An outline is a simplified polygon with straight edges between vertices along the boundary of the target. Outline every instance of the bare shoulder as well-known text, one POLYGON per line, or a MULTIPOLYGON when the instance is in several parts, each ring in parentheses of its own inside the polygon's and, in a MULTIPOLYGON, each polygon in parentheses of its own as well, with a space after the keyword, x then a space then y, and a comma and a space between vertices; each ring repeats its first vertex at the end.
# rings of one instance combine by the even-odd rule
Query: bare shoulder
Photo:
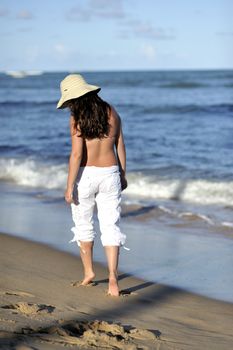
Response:
POLYGON ((79 135, 80 134, 80 130, 79 129, 75 124, 75 120, 73 115, 71 115, 70 118, 70 131, 71 137, 75 135, 79 135))
POLYGON ((120 119, 120 117, 118 113, 113 105, 110 105, 111 109, 111 115, 117 119, 120 119))
POLYGON ((74 117, 71 113, 70 118, 70 127, 74 127, 75 121, 74 117))
POLYGON ((115 106, 110 105, 111 108, 110 113, 109 120, 110 118, 110 124, 113 124, 120 125, 121 121, 121 119, 119 115, 114 107, 115 106))
POLYGON ((121 126, 121 121, 120 117, 115 108, 111 105, 110 106, 111 108, 109 116, 110 132, 109 136, 112 137, 118 137, 120 132, 121 126))

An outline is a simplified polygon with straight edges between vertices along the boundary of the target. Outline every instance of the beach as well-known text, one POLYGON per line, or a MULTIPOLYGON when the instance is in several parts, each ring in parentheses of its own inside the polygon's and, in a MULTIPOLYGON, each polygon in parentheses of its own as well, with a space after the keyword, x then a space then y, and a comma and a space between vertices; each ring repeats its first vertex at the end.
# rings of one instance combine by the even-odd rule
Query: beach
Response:
POLYGON ((71 230, 73 225, 70 208, 64 200, 70 150, 69 111, 56 111, 60 82, 68 72, 42 72, 38 75, 27 74, 19 78, 0 72, 0 128, 1 132, 0 151, 0 227, 1 273, 0 286, 1 308, 1 349, 58 349, 66 347, 89 349, 93 348, 128 349, 214 349, 219 350, 232 348, 233 300, 233 226, 232 215, 233 203, 232 148, 232 95, 233 71, 220 70, 198 71, 188 71, 96 72, 83 72, 88 82, 102 86, 100 96, 115 106, 121 116, 127 152, 127 171, 128 187, 122 194, 121 230, 127 237, 125 247, 131 250, 121 249, 119 265, 119 282, 123 295, 116 299, 106 297, 107 281, 106 260, 101 242, 96 210, 94 214, 94 224, 97 235, 94 252, 98 285, 81 289, 70 284, 83 278, 77 243, 68 243, 73 237, 71 230))
POLYGON ((96 286, 86 287, 75 287, 70 284, 82 278, 82 269, 79 257, 68 253, 59 251, 42 244, 7 235, 0 234, 0 253, 1 273, 0 280, 1 330, 0 349, 54 349, 73 348, 90 349, 94 348, 105 349, 203 349, 220 350, 231 349, 233 341, 232 327, 233 321, 233 304, 215 300, 193 294, 180 289, 139 279, 126 273, 119 273, 119 282, 122 295, 118 298, 106 296, 107 282, 106 277, 107 271, 104 266, 96 263, 96 286))
MULTIPOLYGON (((166 212, 166 207, 155 203, 147 206, 126 204, 123 198, 122 207, 121 229, 127 236, 126 246, 129 250, 122 249, 119 264, 120 270, 143 279, 179 288, 208 297, 233 303, 233 277, 232 273, 233 231, 231 227, 215 226, 207 222, 205 218, 185 213, 184 208, 179 211, 185 215, 178 216, 173 205, 174 212, 166 212)), ((79 254, 76 243, 68 243, 73 237, 71 230, 73 225, 70 208, 61 196, 61 191, 54 192, 39 188, 33 188, 25 186, 17 186, 12 183, 0 182, 1 201, 0 206, 0 231, 15 236, 46 244, 55 248, 75 255, 79 254)), ((100 233, 95 213, 94 218, 95 229, 97 233, 95 241, 94 260, 104 265, 106 264, 106 259, 100 239, 100 233)), ((182 203, 174 203, 176 207, 182 203)))

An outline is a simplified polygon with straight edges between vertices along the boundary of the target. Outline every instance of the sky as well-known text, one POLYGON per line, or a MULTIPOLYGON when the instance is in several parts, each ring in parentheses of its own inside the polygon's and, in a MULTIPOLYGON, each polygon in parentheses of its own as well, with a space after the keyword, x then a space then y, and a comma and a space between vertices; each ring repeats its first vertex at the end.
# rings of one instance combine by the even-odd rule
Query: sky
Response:
POLYGON ((0 40, 1 44, 0 71, 15 70, 72 71, 151 70, 168 69, 233 69, 233 0, 64 0, 0 0, 0 40))

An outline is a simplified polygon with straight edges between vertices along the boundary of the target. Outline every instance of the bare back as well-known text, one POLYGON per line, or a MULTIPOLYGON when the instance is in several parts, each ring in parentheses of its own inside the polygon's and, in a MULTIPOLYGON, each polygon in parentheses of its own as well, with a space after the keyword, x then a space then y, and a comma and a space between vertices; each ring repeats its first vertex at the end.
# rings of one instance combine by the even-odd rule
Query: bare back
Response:
POLYGON ((120 119, 116 111, 112 108, 109 116, 109 120, 110 128, 108 136, 101 139, 96 138, 91 140, 84 139, 83 150, 83 155, 81 163, 81 166, 91 166, 106 167, 114 165, 117 165, 117 158, 115 150, 115 145, 117 144, 120 133, 120 119))

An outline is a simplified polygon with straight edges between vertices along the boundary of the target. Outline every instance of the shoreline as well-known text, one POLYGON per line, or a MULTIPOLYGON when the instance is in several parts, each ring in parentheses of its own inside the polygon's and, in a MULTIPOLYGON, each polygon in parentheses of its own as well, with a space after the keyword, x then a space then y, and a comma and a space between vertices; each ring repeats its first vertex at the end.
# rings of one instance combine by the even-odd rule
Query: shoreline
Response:
POLYGON ((0 260, 2 268, 0 274, 1 325, 0 340, 1 349, 14 349, 21 345, 27 345, 29 349, 61 349, 65 347, 72 348, 75 344, 84 349, 90 349, 96 345, 104 349, 107 333, 108 324, 102 323, 104 321, 113 323, 111 330, 116 329, 118 322, 122 325, 137 329, 137 337, 128 334, 128 340, 124 339, 124 334, 115 339, 110 348, 129 349, 178 349, 207 349, 226 350, 230 349, 233 341, 231 325, 233 321, 233 304, 204 297, 187 292, 181 289, 139 279, 126 273, 119 273, 119 281, 120 289, 124 291, 127 296, 118 298, 107 297, 105 293, 107 286, 107 269, 99 263, 95 263, 97 287, 71 287, 70 282, 82 279, 82 267, 79 257, 66 252, 60 251, 43 244, 4 234, 0 234, 0 260), (89 328, 89 333, 84 336, 74 335, 72 329, 79 326, 81 321, 85 321, 90 326, 95 320, 99 320, 100 332, 89 328))
MULTIPOLYGON (((159 209, 158 203, 151 207, 130 206, 122 207, 122 215, 121 226, 122 230, 127 236, 126 246, 131 249, 130 253, 122 250, 119 266, 120 270, 129 272, 139 278, 156 282, 179 288, 198 294, 224 301, 233 302, 232 290, 233 286, 232 271, 232 262, 233 240, 228 236, 232 235, 232 229, 215 228, 207 222, 190 216, 180 218, 159 209)), ((31 189, 0 184, 1 191, 0 220, 1 224, 0 231, 31 240, 47 244, 57 249, 77 255, 77 245, 67 243, 74 237, 70 230, 73 224, 69 207, 65 204, 64 200, 38 189, 31 189), (9 220, 13 212, 14 220, 9 220)), ((95 228, 98 236, 95 241, 94 260, 106 265, 106 261, 99 237, 100 233, 97 220, 95 220, 95 228)))

